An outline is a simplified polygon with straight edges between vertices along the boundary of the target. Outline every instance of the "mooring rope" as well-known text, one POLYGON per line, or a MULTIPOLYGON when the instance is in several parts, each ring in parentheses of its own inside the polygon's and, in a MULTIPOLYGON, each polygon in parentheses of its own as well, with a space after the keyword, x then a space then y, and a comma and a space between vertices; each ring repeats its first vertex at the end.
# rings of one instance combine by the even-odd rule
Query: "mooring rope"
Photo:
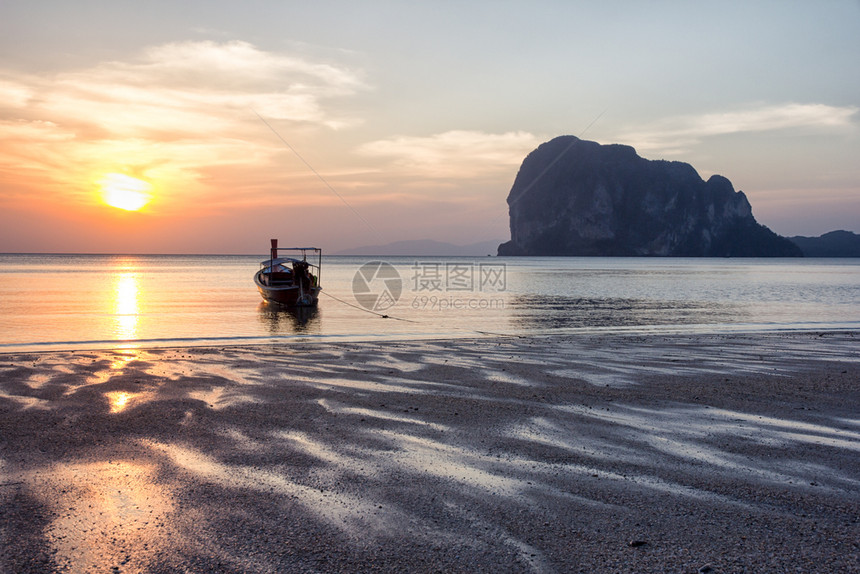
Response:
MULTIPOLYGON (((381 313, 356 305, 330 294, 321 289, 321 293, 343 304, 368 313, 387 319, 393 319, 397 321, 407 322, 415 324, 422 324, 422 321, 393 316, 381 313)), ((512 337, 521 338, 521 335, 506 333, 500 333, 482 330, 451 326, 450 329, 463 332, 489 336, 504 337, 512 337)))
POLYGON ((419 321, 389 315, 377 312, 358 305, 356 305, 330 294, 323 289, 319 292, 341 303, 359 310, 387 319, 393 319, 399 321, 414 323, 419 324, 419 321))
POLYGON ((283 144, 287 146, 300 161, 351 211, 357 217, 384 243, 384 239, 380 233, 324 178, 276 129, 264 118, 256 111, 256 110, 252 110, 257 116, 273 133, 283 144))

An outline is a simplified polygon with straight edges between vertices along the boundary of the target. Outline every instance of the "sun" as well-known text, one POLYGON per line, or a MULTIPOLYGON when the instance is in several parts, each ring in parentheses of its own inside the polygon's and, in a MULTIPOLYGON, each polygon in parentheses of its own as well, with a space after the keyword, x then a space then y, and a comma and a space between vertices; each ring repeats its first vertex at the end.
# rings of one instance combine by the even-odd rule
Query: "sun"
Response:
POLYGON ((126 175, 114 173, 108 173, 99 182, 102 200, 107 205, 128 211, 138 211, 153 199, 151 193, 152 186, 148 182, 126 175))

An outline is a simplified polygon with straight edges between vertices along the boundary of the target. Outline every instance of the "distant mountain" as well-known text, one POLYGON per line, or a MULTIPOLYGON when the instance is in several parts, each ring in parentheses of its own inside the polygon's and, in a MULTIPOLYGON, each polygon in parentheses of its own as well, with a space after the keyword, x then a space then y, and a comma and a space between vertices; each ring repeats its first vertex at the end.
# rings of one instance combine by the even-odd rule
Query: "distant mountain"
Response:
POLYGON ((428 240, 406 240, 393 242, 385 245, 373 245, 344 250, 334 254, 336 255, 381 256, 484 256, 495 253, 499 240, 479 242, 467 245, 459 245, 427 239, 428 240))
POLYGON ((787 238, 800 248, 806 257, 860 257, 860 235, 844 230, 837 230, 815 237, 796 236, 787 238))
POLYGON ((654 256, 736 257, 802 256, 801 249, 756 221, 744 192, 736 191, 728 179, 715 174, 705 182, 688 163, 641 158, 632 147, 623 145, 604 145, 570 136, 561 136, 541 145, 524 159, 507 199, 510 217, 511 240, 499 246, 498 255, 654 256))

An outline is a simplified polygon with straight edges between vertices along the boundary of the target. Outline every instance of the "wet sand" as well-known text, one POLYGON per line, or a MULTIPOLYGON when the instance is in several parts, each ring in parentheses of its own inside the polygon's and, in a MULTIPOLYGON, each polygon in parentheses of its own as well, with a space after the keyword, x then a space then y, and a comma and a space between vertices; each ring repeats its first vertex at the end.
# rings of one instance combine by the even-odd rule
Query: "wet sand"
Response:
POLYGON ((277 346, 0 354, 0 572, 858 572, 860 562, 860 332, 689 336, 625 335, 369 343, 307 343, 277 346))

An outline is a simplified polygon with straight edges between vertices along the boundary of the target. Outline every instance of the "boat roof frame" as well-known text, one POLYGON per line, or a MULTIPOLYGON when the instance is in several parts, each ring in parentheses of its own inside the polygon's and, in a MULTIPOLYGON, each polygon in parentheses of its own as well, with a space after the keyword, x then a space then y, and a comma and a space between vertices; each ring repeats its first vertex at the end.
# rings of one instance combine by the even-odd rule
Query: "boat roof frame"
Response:
POLYGON ((321 265, 322 249, 317 247, 278 247, 273 249, 276 251, 301 251, 302 255, 302 259, 298 259, 289 257, 281 257, 265 260, 260 263, 264 273, 267 267, 271 272, 274 266, 285 263, 305 263, 316 270, 317 281, 321 281, 321 265), (307 253, 309 250, 317 255, 317 262, 307 261, 307 253))

